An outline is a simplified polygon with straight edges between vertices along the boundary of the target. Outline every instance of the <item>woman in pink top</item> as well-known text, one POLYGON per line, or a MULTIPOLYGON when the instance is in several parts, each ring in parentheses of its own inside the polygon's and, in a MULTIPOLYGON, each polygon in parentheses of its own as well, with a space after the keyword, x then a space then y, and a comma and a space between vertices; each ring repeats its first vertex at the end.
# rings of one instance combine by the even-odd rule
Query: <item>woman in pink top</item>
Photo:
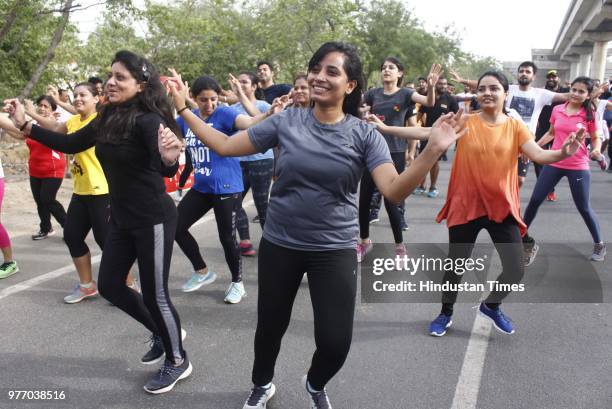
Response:
MULTIPOLYGON (((527 226, 531 225, 537 213, 539 207, 545 199, 548 192, 552 190, 563 177, 567 177, 574 202, 592 236, 594 243, 594 249, 590 259, 594 261, 603 261, 606 253, 606 247, 602 240, 597 216, 591 207, 589 198, 590 180, 589 159, 601 161, 601 139, 590 95, 593 89, 593 81, 587 77, 577 77, 571 85, 570 98, 567 103, 554 107, 550 119, 551 125, 550 130, 537 142, 541 147, 553 140, 553 149, 558 149, 570 133, 582 129, 591 136, 591 151, 589 152, 585 143, 582 143, 576 154, 553 164, 544 166, 533 192, 524 216, 524 221, 527 226)), ((526 234, 523 239, 527 249, 527 265, 532 263, 538 248, 532 237, 526 234)))

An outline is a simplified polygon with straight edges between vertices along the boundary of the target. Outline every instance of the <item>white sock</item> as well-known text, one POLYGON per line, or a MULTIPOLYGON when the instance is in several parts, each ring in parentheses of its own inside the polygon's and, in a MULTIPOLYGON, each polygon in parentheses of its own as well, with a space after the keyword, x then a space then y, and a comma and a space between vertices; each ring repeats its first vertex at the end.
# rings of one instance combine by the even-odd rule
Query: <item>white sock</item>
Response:
POLYGON ((272 383, 271 382, 263 386, 261 386, 261 388, 268 389, 271 387, 272 383))
POLYGON ((91 288, 93 284, 93 281, 85 284, 81 283, 80 286, 83 288, 91 288))

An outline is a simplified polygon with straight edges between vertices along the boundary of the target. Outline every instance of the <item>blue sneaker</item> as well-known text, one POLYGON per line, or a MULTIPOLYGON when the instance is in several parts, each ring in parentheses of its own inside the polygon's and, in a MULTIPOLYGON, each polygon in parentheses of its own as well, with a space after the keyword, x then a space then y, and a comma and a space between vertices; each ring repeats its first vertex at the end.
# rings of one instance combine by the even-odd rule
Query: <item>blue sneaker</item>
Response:
POLYGON ((195 272, 192 275, 188 280, 182 287, 182 292, 192 292, 197 290, 203 286, 209 284, 213 283, 216 279, 216 273, 212 272, 213 271, 208 271, 206 275, 195 272))
POLYGON ((452 325, 452 316, 444 315, 446 314, 441 313, 435 320, 431 322, 429 329, 430 335, 440 337, 446 334, 447 329, 452 325))
POLYGON ((159 394, 167 392, 173 389, 173 388, 178 381, 186 378, 191 374, 193 367, 185 354, 185 356, 181 365, 175 367, 169 360, 166 360, 159 371, 144 387, 145 391, 152 394, 159 394))
POLYGON ((487 307, 484 303, 481 303, 479 309, 480 315, 487 319, 491 321, 495 328, 501 332, 507 334, 512 334, 515 332, 510 318, 504 315, 500 308, 495 309, 491 309, 487 307))
POLYGON ((425 189, 422 187, 418 187, 414 189, 413 194, 418 195, 423 195, 425 193, 425 189))
POLYGON ((436 198, 439 194, 438 190, 435 188, 431 189, 427 192, 427 197, 432 198, 436 198))

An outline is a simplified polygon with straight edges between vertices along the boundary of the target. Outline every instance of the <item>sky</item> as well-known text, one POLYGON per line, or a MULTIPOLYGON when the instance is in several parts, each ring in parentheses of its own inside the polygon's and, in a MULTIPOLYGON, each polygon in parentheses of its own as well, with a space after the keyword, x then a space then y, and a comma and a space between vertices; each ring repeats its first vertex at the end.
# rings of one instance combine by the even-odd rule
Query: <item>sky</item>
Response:
MULTIPOLYGON (((454 25, 462 40, 462 49, 483 57, 490 56, 502 61, 519 61, 531 59, 531 48, 552 48, 564 17, 571 0, 510 0, 404 0, 405 4, 413 11, 414 15, 422 21, 426 29, 434 31, 448 25, 454 25)), ((71 18, 73 22, 77 22, 83 41, 94 29, 104 7, 96 6, 75 13, 71 18)), ((80 0, 79 4, 85 6, 101 2, 100 0, 80 0)), ((144 4, 144 0, 135 0, 136 4, 144 4)))

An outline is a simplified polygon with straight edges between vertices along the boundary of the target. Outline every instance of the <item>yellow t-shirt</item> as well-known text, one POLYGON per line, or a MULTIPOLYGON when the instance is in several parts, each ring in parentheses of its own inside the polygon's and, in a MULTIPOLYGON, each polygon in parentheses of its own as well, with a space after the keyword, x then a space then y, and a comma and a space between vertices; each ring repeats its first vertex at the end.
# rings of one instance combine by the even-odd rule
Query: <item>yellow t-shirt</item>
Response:
MULTIPOLYGON (((73 193, 81 195, 96 195, 109 194, 108 185, 102 168, 95 154, 95 147, 91 147, 85 151, 75 154, 71 164, 71 172, 73 176, 74 184, 74 188, 73 193)), ((65 123, 68 133, 73 133, 84 127, 96 117, 97 113, 94 113, 82 121, 80 115, 74 115, 65 123)))

